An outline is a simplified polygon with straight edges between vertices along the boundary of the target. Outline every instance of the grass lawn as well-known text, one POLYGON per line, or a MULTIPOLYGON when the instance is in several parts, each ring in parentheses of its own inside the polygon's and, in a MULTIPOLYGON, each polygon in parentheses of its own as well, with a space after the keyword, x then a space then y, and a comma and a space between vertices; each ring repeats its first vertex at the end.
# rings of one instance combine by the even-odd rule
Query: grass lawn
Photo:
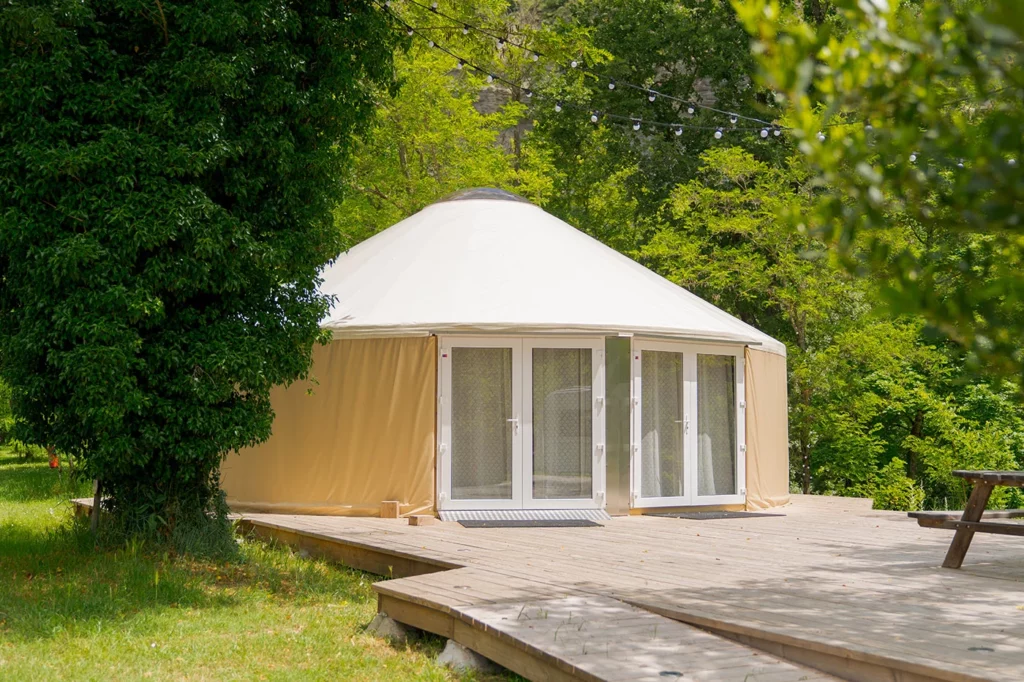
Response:
POLYGON ((444 641, 429 635, 413 646, 396 646, 363 631, 375 613, 376 600, 370 585, 377 577, 323 562, 299 558, 287 549, 249 540, 243 544, 240 561, 229 565, 169 557, 135 545, 102 552, 94 549, 89 534, 71 523, 70 497, 87 495, 85 487, 74 489, 40 459, 26 462, 0 447, 0 680, 181 680, 402 680, 511 679, 515 677, 458 676, 433 662, 444 641))

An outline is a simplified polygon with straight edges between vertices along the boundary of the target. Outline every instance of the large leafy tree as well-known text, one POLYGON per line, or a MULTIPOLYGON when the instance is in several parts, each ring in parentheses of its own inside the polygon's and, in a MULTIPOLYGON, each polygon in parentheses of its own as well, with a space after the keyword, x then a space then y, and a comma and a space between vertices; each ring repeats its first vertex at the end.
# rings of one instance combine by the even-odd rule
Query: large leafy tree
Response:
POLYGON ((22 438, 75 454, 108 495, 110 511, 132 531, 148 525, 172 532, 189 512, 224 512, 218 505, 217 470, 224 454, 267 438, 271 428, 270 388, 305 375, 328 301, 317 293, 319 267, 334 257, 341 245, 331 216, 337 185, 351 153, 351 138, 371 117, 373 92, 393 78, 392 53, 397 35, 386 16, 367 0, 148 2, 109 0, 88 2, 9 2, 0 12, 0 373, 11 385, 22 438))
POLYGON ((818 179, 828 190, 820 204, 800 221, 819 231, 851 269, 882 274, 887 284, 884 293, 892 310, 922 314, 930 323, 964 345, 975 361, 1009 374, 1024 369, 1024 228, 1020 223, 1024 201, 1024 19, 1018 0, 833 1, 841 21, 812 25, 802 21, 777 0, 736 0, 735 4, 756 41, 764 81, 787 104, 796 135, 818 179), (922 238, 905 240, 898 232, 901 225, 911 225, 922 238))

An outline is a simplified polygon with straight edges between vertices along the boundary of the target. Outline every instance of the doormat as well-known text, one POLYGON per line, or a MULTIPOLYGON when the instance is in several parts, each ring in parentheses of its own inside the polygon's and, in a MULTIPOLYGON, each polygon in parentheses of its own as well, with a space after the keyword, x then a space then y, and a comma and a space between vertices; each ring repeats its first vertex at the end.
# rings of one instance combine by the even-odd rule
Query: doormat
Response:
POLYGON ((465 520, 562 520, 584 519, 594 521, 610 521, 611 517, 606 511, 595 509, 566 509, 560 510, 528 509, 515 509, 511 510, 443 510, 438 512, 441 520, 455 522, 465 520))
POLYGON ((463 519, 457 522, 465 528, 550 528, 573 527, 602 527, 599 523, 586 519, 518 519, 514 520, 506 519, 474 520, 463 519))
POLYGON ((733 519, 744 518, 771 517, 782 517, 786 514, 756 512, 734 511, 711 511, 707 512, 677 512, 655 513, 644 513, 648 516, 665 517, 693 520, 733 519))

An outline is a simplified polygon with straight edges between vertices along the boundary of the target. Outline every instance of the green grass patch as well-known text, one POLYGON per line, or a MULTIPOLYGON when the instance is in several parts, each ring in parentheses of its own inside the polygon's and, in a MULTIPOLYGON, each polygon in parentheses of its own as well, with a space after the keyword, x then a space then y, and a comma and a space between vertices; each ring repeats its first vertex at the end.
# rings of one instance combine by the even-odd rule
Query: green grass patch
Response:
POLYGON ((364 631, 375 612, 374 576, 323 562, 300 558, 289 549, 249 540, 242 543, 239 561, 225 563, 170 556, 138 543, 109 550, 97 550, 85 526, 74 521, 68 498, 88 495, 88 486, 73 485, 41 461, 25 461, 0 448, 0 679, 152 680, 422 680, 489 679, 485 676, 458 676, 433 662, 444 641, 431 635, 412 645, 393 645, 364 631))

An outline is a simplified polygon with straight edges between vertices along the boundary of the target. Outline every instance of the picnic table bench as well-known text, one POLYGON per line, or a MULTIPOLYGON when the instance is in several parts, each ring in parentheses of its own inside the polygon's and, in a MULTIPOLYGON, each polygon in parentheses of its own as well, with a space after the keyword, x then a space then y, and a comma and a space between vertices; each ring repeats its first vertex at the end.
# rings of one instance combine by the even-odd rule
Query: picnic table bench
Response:
POLYGON ((956 530, 955 535, 943 563, 945 568, 960 568, 976 532, 1024 536, 1024 524, 994 522, 981 520, 983 513, 986 519, 1003 519, 1024 518, 1024 509, 984 512, 994 486, 1015 487, 1024 487, 1024 471, 976 471, 958 470, 952 472, 954 476, 973 482, 973 488, 963 512, 936 512, 932 511, 910 512, 908 516, 916 518, 920 526, 956 530))

